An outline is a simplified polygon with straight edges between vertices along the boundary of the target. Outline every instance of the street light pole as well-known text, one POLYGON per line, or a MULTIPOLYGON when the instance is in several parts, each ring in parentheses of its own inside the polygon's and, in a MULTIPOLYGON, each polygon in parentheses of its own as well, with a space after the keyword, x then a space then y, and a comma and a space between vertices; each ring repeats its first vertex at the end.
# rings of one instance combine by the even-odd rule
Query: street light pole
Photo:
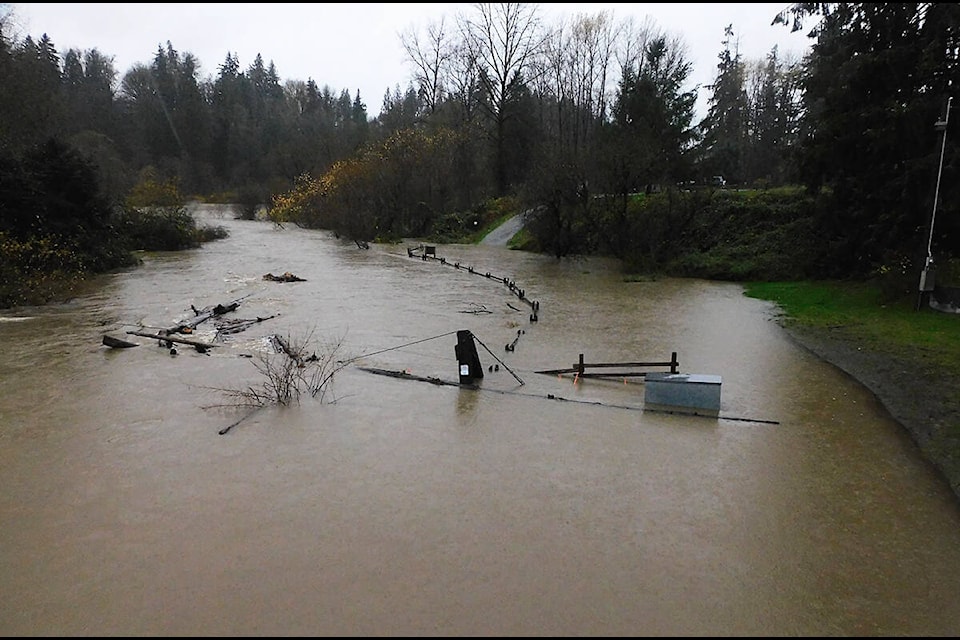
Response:
POLYGON ((927 255, 924 267, 920 277, 920 281, 917 309, 919 311, 924 292, 932 291, 934 287, 934 278, 935 272, 933 267, 932 244, 942 172, 945 150, 948 125, 952 99, 949 95, 944 119, 935 123, 935 129, 943 131, 941 150, 930 225, 927 249, 927 255))

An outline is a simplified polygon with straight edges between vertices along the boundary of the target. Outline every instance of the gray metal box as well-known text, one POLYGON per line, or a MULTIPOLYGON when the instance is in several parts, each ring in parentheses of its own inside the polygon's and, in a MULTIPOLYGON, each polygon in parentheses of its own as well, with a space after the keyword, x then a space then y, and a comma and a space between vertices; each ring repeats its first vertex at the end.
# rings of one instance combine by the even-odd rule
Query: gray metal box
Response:
POLYGON ((651 405, 651 408, 684 409, 696 413, 705 413, 716 416, 720 410, 721 388, 722 380, 720 375, 669 373, 652 372, 645 375, 645 405, 651 405))

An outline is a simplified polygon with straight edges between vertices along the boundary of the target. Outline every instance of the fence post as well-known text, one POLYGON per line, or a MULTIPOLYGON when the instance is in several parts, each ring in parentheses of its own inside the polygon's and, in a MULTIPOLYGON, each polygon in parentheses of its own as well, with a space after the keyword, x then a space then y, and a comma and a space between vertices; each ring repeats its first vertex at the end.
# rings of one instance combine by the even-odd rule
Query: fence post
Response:
POLYGON ((679 364, 677 358, 677 352, 672 352, 671 358, 670 369, 672 375, 678 373, 678 368, 679 364))

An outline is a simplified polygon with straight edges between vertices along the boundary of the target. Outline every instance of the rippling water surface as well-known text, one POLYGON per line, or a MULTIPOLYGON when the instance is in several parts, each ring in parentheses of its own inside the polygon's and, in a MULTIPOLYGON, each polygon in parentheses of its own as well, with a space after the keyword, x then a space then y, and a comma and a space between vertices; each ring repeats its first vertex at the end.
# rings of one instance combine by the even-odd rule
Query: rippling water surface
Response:
MULTIPOLYGON (((625 283, 615 263, 599 259, 556 259, 489 246, 440 245, 436 254, 465 268, 409 257, 405 245, 376 245, 365 251, 320 232, 233 220, 214 207, 201 207, 201 219, 228 227, 231 237, 194 251, 145 255, 142 266, 98 279, 82 295, 60 304, 6 311, 0 319, 0 634, 17 635, 956 635, 960 630, 960 512, 951 493, 866 389, 797 346, 776 326, 772 305, 745 297, 735 284, 676 279, 625 283), (642 381, 581 379, 536 373, 570 366, 584 353, 586 362, 667 360, 676 351, 682 372, 722 376, 721 415, 708 417, 645 410, 642 381), (270 335, 306 342, 346 363, 324 397, 258 410, 221 436, 223 428, 244 417, 228 394, 264 382, 254 364, 271 356, 270 335), (206 355, 181 344, 175 357, 151 339, 129 335, 174 325, 198 308, 241 299, 231 319, 265 319, 221 341, 206 355), (486 373, 477 390, 374 375, 368 367, 457 382, 456 331, 465 329, 474 333, 486 373), (541 306, 535 323, 530 308, 486 272, 512 280, 541 306), (140 347, 110 350, 101 343, 104 333, 135 341, 140 347), (306 281, 277 284, 261 277, 290 271, 306 281)), ((193 338, 214 340, 215 322, 200 324, 193 338)))

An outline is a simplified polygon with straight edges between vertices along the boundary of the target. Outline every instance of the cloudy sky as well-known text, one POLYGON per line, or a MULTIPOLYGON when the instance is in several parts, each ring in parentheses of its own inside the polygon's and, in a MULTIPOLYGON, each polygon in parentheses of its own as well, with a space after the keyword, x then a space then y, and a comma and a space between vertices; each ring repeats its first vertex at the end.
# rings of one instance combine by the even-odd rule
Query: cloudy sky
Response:
MULTIPOLYGON (((273 4, 251 3, 118 3, 13 3, 8 28, 16 38, 49 36, 61 54, 72 48, 83 50, 95 48, 112 59, 120 75, 137 63, 150 63, 158 47, 170 42, 176 51, 192 53, 200 62, 202 76, 215 76, 229 52, 237 55, 242 70, 247 68, 260 53, 266 64, 273 62, 282 80, 313 80, 320 86, 327 85, 337 93, 346 88, 354 97, 358 90, 371 115, 378 115, 385 91, 406 88, 412 73, 398 35, 412 28, 423 32, 430 23, 471 11, 470 3, 403 3, 393 4, 285 3, 273 4)), ((785 26, 770 23, 789 3, 539 3, 540 12, 549 25, 565 17, 611 11, 615 19, 634 17, 640 25, 647 18, 669 35, 682 37, 694 68, 689 87, 712 83, 727 24, 732 24, 744 57, 762 59, 775 44, 782 55, 801 56, 811 44, 802 32, 793 33, 785 26)), ((703 107, 707 92, 701 90, 698 111, 703 107)))

